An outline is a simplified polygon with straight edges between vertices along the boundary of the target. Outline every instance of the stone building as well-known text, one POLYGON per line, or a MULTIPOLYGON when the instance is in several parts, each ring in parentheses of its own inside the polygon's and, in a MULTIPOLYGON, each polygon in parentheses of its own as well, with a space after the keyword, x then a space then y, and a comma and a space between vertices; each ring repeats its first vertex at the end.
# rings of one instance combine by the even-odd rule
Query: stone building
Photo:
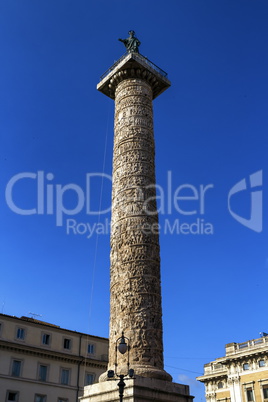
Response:
POLYGON ((207 402, 221 402, 225 401, 238 402, 268 402, 268 335, 263 337, 245 342, 241 343, 230 343, 225 346, 226 354, 225 356, 209 363, 204 366, 204 375, 196 379, 204 383, 206 391, 206 398, 207 402))
POLYGON ((83 387, 98 381, 100 375, 107 367, 108 339, 69 330, 41 321, 27 317, 17 317, 0 314, 0 402, 14 401, 19 402, 77 402, 78 398, 83 392, 83 387))

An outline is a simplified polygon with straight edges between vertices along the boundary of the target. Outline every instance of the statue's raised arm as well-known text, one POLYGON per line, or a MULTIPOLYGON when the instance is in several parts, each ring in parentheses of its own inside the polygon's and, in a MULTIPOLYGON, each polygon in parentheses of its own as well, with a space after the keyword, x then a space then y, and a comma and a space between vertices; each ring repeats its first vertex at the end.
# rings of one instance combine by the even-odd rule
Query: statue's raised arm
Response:
POLYGON ((135 32, 132 30, 128 32, 130 36, 126 39, 119 39, 119 41, 123 42, 126 48, 129 53, 133 52, 135 53, 139 53, 139 51, 138 47, 139 47, 141 43, 135 36, 135 32))

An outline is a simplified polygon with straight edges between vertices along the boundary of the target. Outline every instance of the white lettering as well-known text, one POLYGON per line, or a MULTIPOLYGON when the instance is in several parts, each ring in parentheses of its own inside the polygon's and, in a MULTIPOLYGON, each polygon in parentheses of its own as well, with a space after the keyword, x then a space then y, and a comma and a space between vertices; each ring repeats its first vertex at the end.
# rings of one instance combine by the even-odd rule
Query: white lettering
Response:
POLYGON ((5 194, 5 196, 7 204, 12 211, 20 215, 32 215, 37 213, 37 209, 36 208, 30 209, 24 209, 20 208, 14 203, 13 198, 13 186, 20 180, 29 178, 32 179, 36 179, 37 175, 33 173, 25 172, 24 173, 20 173, 12 177, 9 181, 6 187, 5 194))
POLYGON ((83 191, 78 185, 74 184, 69 184, 64 186, 58 185, 56 185, 56 225, 58 226, 62 226, 63 217, 63 213, 67 215, 71 215, 79 213, 82 209, 84 205, 85 199, 83 191), (77 204, 75 208, 71 209, 67 209, 63 204, 63 197, 65 193, 66 192, 71 190, 74 191, 77 195, 77 204))

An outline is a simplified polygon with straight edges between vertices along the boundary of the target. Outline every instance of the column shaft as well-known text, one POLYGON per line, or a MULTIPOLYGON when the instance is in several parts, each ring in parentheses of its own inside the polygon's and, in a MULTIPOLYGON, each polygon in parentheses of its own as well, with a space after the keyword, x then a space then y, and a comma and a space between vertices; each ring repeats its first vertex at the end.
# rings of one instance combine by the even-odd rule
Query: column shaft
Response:
MULTIPOLYGON (((116 360, 115 351, 116 340, 121 336, 122 330, 130 340, 130 365, 138 375, 159 378, 170 379, 169 375, 163 369, 162 316, 160 274, 160 260, 158 228, 158 218, 155 193, 154 138, 153 128, 152 91, 151 87, 145 80, 137 78, 129 78, 118 83, 115 92, 115 111, 112 206, 111 241, 111 279, 109 368, 113 369, 116 360)), ((126 357, 118 357, 118 367, 125 371, 126 357)))

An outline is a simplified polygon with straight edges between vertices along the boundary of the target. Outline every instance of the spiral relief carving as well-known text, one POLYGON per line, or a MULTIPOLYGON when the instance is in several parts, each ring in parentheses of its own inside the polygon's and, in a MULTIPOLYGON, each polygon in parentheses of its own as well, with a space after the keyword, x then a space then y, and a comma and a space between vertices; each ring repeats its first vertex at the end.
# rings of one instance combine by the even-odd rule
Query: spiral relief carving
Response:
MULTIPOLYGON (((153 94, 152 87, 145 79, 134 77, 112 82, 115 87, 115 111, 112 200, 111 246, 110 261, 111 261, 110 331, 109 368, 114 370, 115 356, 115 345, 123 330, 130 341, 130 364, 137 375, 145 376, 170 380, 171 378, 163 369, 162 318, 160 274, 160 259, 155 191, 154 141, 152 104, 153 94)), ((122 355, 118 361, 119 367, 124 367, 127 359, 122 355)))

